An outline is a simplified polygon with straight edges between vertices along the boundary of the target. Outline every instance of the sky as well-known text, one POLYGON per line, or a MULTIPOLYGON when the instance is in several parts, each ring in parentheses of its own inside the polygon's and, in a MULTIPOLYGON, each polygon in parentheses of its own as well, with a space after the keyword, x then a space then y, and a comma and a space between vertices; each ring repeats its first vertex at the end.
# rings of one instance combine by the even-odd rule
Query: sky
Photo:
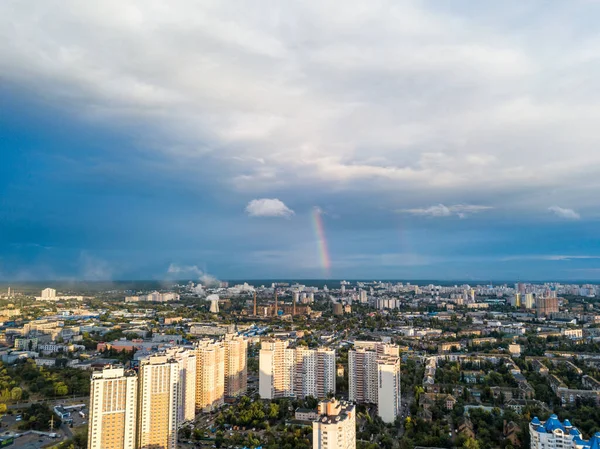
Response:
POLYGON ((600 280, 600 132, 600 2, 590 0, 426 1, 260 1, 158 0, 83 2, 72 0, 6 0, 0 3, 0 280, 81 279, 85 280, 215 278, 224 279, 293 278, 517 280, 600 280))

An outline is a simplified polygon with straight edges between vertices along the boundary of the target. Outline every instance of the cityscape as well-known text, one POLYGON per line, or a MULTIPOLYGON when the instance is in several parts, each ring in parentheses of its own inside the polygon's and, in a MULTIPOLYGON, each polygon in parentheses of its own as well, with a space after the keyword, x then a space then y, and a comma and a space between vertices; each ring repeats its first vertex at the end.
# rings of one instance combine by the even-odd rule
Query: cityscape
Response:
POLYGON ((2 417, 0 440, 4 446, 107 449, 168 448, 441 448, 552 448, 597 449, 600 438, 600 284, 518 283, 493 285, 427 284, 416 282, 362 281, 239 283, 221 281, 210 286, 192 281, 180 281, 156 290, 120 289, 119 282, 106 289, 106 283, 57 285, 36 292, 35 286, 7 287, 0 299, 2 417))
POLYGON ((600 73, 600 0, 260 0, 4 0, 0 2, 0 449, 600 449, 600 73))

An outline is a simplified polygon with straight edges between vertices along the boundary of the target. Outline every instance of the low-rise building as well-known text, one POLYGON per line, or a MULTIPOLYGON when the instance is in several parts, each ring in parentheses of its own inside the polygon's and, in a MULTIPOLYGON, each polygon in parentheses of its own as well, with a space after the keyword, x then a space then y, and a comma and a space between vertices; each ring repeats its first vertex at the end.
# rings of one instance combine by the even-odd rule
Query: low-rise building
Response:
POLYGON ((313 409, 301 408, 297 408, 295 411, 295 419, 301 421, 314 421, 318 419, 319 415, 318 411, 313 409))

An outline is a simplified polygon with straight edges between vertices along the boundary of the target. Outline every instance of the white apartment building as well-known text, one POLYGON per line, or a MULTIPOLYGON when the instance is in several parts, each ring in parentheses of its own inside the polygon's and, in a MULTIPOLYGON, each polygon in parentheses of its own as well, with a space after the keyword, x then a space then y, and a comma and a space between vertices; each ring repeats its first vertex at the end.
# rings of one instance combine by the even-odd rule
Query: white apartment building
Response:
POLYGON ((378 414, 385 423, 393 423, 398 416, 400 416, 401 411, 400 360, 398 356, 384 355, 377 360, 378 380, 378 395, 377 399, 378 409, 378 414))
POLYGON ((56 296, 56 290, 51 288, 47 288, 41 291, 41 296, 35 298, 38 301, 58 301, 71 299, 80 301, 83 300, 83 296, 56 296))
POLYGON ((140 361, 139 380, 139 389, 137 447, 141 449, 177 449, 178 408, 179 370, 179 363, 166 355, 152 355, 140 361))
POLYGON ((220 407, 224 404, 225 367, 224 364, 225 348, 222 342, 205 339, 199 341, 195 346, 197 364, 196 375, 196 411, 201 411, 208 412, 220 407))
POLYGON ((44 353, 55 353, 63 351, 63 352, 67 350, 67 349, 64 344, 59 344, 52 342, 51 343, 41 344, 43 345, 38 345, 38 351, 40 351, 44 353))
POLYGON ((299 398, 310 396, 317 398, 324 398, 330 394, 335 394, 336 390, 335 380, 336 376, 335 350, 331 350, 326 348, 319 348, 315 350, 304 348, 296 348, 294 352, 294 395, 299 398))
POLYGON ((248 343, 247 339, 241 336, 236 336, 231 334, 226 336, 223 343, 224 347, 224 388, 226 397, 237 397, 243 395, 247 392, 247 351, 248 343))
POLYGON ((126 371, 122 368, 109 367, 101 371, 92 373, 91 380, 88 434, 88 449, 136 449, 137 410, 138 388, 138 379, 136 373, 132 371, 126 371))
POLYGON ((125 303, 138 302, 161 302, 178 301, 180 298, 180 294, 171 292, 166 293, 162 293, 155 291, 146 295, 141 295, 129 296, 125 297, 125 303))
POLYGON ((356 449, 356 425, 355 406, 352 404, 332 399, 319 403, 319 418, 313 422, 313 448, 318 449, 356 449))
POLYGON ((525 296, 525 308, 528 309, 534 309, 536 304, 535 303, 535 299, 533 293, 527 293, 525 296))
POLYGON ((261 398, 270 399, 285 397, 294 397, 303 398, 307 396, 312 396, 318 398, 324 398, 330 393, 335 394, 335 382, 336 374, 335 351, 324 348, 312 349, 301 347, 293 349, 288 347, 289 341, 266 339, 261 342, 260 358, 259 391, 261 398))
POLYGON ((45 300, 54 300, 55 297, 56 299, 56 290, 51 288, 46 288, 41 291, 41 298, 45 300))
POLYGON ((530 435, 530 449, 569 449, 573 447, 573 442, 574 438, 581 439, 581 433, 577 428, 573 427, 568 420, 561 422, 556 414, 552 414, 547 421, 542 422, 535 416, 529 425, 530 435))
POLYGON ((583 336, 583 331, 581 328, 577 329, 568 329, 564 328, 561 330, 561 334, 566 337, 572 339, 581 339, 583 336))
POLYGON ((179 366, 179 374, 178 405, 177 410, 179 423, 193 420, 195 417, 196 393, 197 367, 197 358, 194 350, 178 347, 167 349, 166 354, 177 362, 179 366))
POLYGON ((262 399, 271 399, 294 396, 294 392, 293 388, 294 382, 293 376, 294 354, 293 350, 288 350, 289 341, 285 340, 265 339, 261 341, 261 347, 259 355, 259 394, 262 399))
POLYGON ((349 351, 348 360, 349 400, 358 403, 369 403, 378 405, 378 414, 386 422, 393 422, 400 412, 401 397, 400 384, 400 363, 398 346, 379 342, 360 342, 356 341, 353 350, 349 351))
POLYGON ((349 351, 348 356, 348 372, 349 394, 349 400, 358 403, 377 403, 377 381, 377 356, 376 351, 360 348, 358 349, 349 351))
POLYGON ((359 301, 364 304, 368 302, 367 292, 364 290, 360 290, 359 295, 359 301))

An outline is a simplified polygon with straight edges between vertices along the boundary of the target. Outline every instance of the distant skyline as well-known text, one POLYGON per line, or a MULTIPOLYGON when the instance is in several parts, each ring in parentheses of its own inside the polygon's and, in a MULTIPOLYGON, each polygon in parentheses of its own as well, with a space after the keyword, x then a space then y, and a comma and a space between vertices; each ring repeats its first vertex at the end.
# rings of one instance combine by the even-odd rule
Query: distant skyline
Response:
POLYGON ((24 0, 0 2, 0 281, 151 279, 323 279, 600 280, 600 150, 599 118, 600 82, 600 2, 518 1, 473 3, 461 0, 310 2, 267 2, 117 1, 93 2, 24 0))

